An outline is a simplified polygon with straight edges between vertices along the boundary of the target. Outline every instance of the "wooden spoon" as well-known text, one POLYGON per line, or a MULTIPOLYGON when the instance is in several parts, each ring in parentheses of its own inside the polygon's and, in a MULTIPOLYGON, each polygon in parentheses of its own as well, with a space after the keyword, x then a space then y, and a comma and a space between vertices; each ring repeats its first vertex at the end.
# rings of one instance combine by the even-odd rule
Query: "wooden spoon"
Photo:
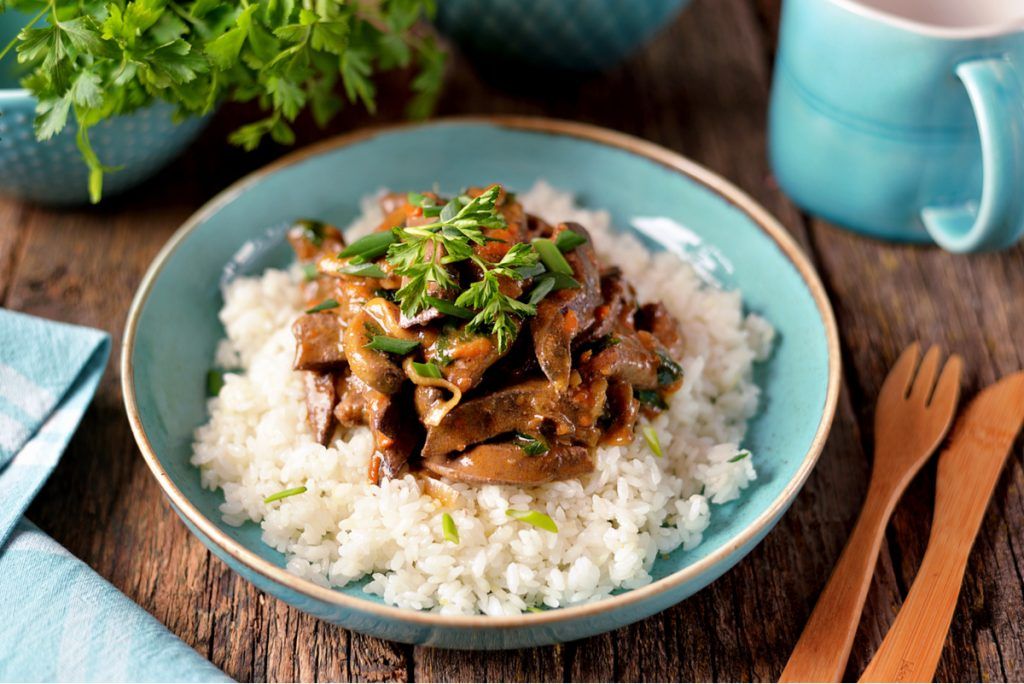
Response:
POLYGON ((849 540, 780 678, 781 682, 838 682, 842 679, 878 556, 886 525, 897 502, 909 483, 939 444, 950 426, 958 400, 962 362, 956 354, 950 357, 936 383, 941 351, 933 345, 918 368, 920 345, 915 342, 903 352, 886 378, 880 391, 875 416, 875 452, 871 478, 865 503, 849 540))
POLYGON ((895 621, 860 680, 871 682, 932 682, 957 601, 970 551, 982 523, 986 509, 1016 436, 1024 422, 1024 372, 1018 372, 985 389, 973 400, 956 425, 948 448, 941 454, 938 466, 934 516, 927 549, 914 582, 895 621))

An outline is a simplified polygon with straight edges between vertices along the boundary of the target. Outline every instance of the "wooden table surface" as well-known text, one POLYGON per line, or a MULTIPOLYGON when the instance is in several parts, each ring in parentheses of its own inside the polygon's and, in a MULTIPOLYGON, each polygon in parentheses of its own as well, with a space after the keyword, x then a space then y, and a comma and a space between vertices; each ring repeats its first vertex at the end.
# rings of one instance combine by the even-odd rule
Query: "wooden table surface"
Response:
MULTIPOLYGON (((506 76, 474 72, 462 59, 454 61, 439 113, 518 113, 580 120, 635 134, 680 152, 735 182, 778 217, 812 256, 833 302, 841 331, 845 381, 835 426, 819 464, 791 509, 767 539, 733 570, 696 596, 646 621, 585 641, 529 650, 489 653, 445 651, 384 642, 320 622, 256 590, 211 555, 186 529, 169 507, 135 446, 122 406, 115 353, 96 398, 56 472, 29 511, 29 517, 231 676, 241 680, 764 680, 776 679, 853 524, 869 475, 872 405, 886 370, 903 347, 916 339, 962 353, 966 361, 965 395, 1024 365, 1024 248, 979 256, 953 256, 936 249, 878 243, 804 215, 775 187, 765 155, 765 123, 778 0, 697 0, 670 29, 621 68, 584 82, 514 85, 506 76)), ((140 189, 95 209, 53 211, 0 199, 0 304, 11 309, 108 330, 118 346, 131 296, 154 255, 179 223, 226 184, 284 151, 270 148, 247 155, 221 142, 240 114, 228 109, 185 156, 140 189)), ((1019 441, 1001 478, 975 548, 937 677, 941 680, 1024 680, 1024 469, 1019 441)), ((847 674, 856 678, 890 624, 922 558, 929 528, 934 480, 933 464, 914 481, 889 530, 847 674)), ((334 129, 347 130, 372 121, 353 109, 334 129)), ((376 121, 399 120, 398 102, 384 102, 376 121)), ((305 142, 323 134, 307 131, 305 142)))

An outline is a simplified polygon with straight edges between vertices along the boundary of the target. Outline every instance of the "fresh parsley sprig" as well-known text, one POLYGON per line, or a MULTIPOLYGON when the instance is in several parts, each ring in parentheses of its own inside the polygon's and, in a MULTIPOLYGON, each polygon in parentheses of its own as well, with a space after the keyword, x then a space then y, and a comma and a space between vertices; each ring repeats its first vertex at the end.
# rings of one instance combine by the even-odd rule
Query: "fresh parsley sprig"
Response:
MULTIPOLYGON (((520 319, 536 314, 536 305, 519 301, 501 291, 498 275, 517 280, 520 276, 515 269, 520 266, 529 266, 531 260, 535 262, 538 256, 529 244, 516 243, 505 255, 499 263, 483 266, 481 279, 473 282, 455 301, 456 305, 479 311, 468 323, 469 329, 475 331, 488 330, 496 336, 498 349, 505 352, 518 334, 520 319)), ((488 263, 478 257, 473 260, 479 265, 488 263)))
POLYGON ((470 261, 480 270, 480 278, 459 294, 453 304, 476 312, 468 323, 469 330, 486 332, 496 336, 499 349, 505 351, 518 333, 521 318, 537 313, 534 305, 519 301, 501 291, 499 276, 520 281, 524 277, 519 270, 537 265, 539 256, 531 244, 514 243, 498 263, 487 261, 476 252, 475 247, 484 245, 490 240, 483 231, 507 227, 505 220, 496 207, 501 188, 495 184, 476 197, 464 195, 454 198, 438 210, 431 198, 416 194, 410 195, 410 201, 424 209, 424 216, 436 215, 437 220, 419 226, 395 228, 394 233, 399 240, 389 247, 387 257, 397 274, 407 278, 406 283, 396 292, 396 299, 406 316, 414 316, 430 305, 429 286, 433 283, 445 290, 457 290, 458 286, 447 267, 455 262, 470 261))
POLYGON ((77 145, 90 170, 89 187, 93 202, 101 198, 103 174, 110 171, 92 148, 88 130, 100 121, 131 112, 159 100, 175 105, 179 118, 207 114, 221 101, 255 101, 267 115, 235 131, 229 140, 250 150, 267 137, 287 145, 296 139, 290 124, 307 109, 319 125, 326 125, 346 103, 358 103, 374 111, 376 91, 373 78, 381 72, 413 66, 419 72, 410 85, 414 95, 408 109, 412 117, 429 115, 442 83, 445 58, 431 35, 420 30, 420 19, 434 15, 437 0, 377 0, 358 2, 339 0, 93 0, 0 0, 0 13, 11 8, 32 16, 13 43, 0 47, 0 59, 16 48, 18 61, 30 69, 22 84, 39 100, 35 125, 37 139, 46 140, 63 131, 71 119, 77 124, 77 145))

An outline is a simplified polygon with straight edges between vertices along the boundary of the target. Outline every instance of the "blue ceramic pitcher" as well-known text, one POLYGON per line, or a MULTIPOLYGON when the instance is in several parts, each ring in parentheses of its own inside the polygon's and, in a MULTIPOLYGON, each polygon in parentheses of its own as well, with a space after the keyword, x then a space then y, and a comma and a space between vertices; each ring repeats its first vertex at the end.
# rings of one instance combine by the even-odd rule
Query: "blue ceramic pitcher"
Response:
POLYGON ((1024 235, 1024 0, 785 0, 770 111, 770 157, 779 183, 801 206, 836 223, 883 238, 908 241, 933 241, 952 252, 1006 248, 1024 235))

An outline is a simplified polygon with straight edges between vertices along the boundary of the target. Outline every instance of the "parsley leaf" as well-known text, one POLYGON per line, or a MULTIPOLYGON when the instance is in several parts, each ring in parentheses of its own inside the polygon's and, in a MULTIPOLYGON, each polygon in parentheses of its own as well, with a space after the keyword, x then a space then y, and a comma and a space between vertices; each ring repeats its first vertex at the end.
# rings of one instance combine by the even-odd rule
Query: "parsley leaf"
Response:
POLYGON ((92 150, 86 130, 102 121, 163 101, 175 106, 177 117, 202 116, 222 101, 253 102, 263 113, 228 136, 231 142, 252 150, 268 137, 281 144, 291 144, 295 138, 291 123, 307 109, 319 125, 326 126, 341 108, 343 100, 334 93, 339 82, 348 101, 376 110, 376 80, 385 71, 412 68, 410 114, 421 118, 429 115, 441 89, 446 59, 445 51, 419 27, 436 12, 436 0, 382 0, 375 2, 297 2, 293 0, 246 0, 236 3, 219 0, 133 0, 117 1, 0 0, 0 10, 25 11, 34 14, 11 44, 0 46, 0 59, 13 49, 29 75, 21 82, 39 102, 35 133, 41 141, 62 133, 70 122, 78 127, 78 146, 89 169, 92 200, 99 201, 103 175, 112 171, 92 150))
MULTIPOLYGON (((539 257, 531 245, 523 243, 513 244, 498 263, 493 263, 479 256, 474 248, 487 244, 483 229, 500 229, 506 226, 504 218, 495 206, 501 189, 496 184, 473 199, 465 195, 453 198, 440 211, 436 221, 424 225, 393 229, 398 241, 388 248, 387 259, 394 267, 395 273, 404 277, 407 282, 396 292, 396 299, 405 315, 412 317, 432 304, 428 287, 433 283, 443 289, 455 290, 458 286, 447 269, 450 264, 466 261, 472 261, 480 272, 479 279, 470 284, 454 301, 454 305, 475 312, 467 325, 470 330, 494 335, 501 351, 507 350, 518 333, 521 318, 537 313, 534 304, 521 302, 502 292, 500 277, 521 281, 524 277, 519 270, 537 265, 539 257)), ((429 198, 414 194, 411 198, 423 207, 433 206, 429 198)))

